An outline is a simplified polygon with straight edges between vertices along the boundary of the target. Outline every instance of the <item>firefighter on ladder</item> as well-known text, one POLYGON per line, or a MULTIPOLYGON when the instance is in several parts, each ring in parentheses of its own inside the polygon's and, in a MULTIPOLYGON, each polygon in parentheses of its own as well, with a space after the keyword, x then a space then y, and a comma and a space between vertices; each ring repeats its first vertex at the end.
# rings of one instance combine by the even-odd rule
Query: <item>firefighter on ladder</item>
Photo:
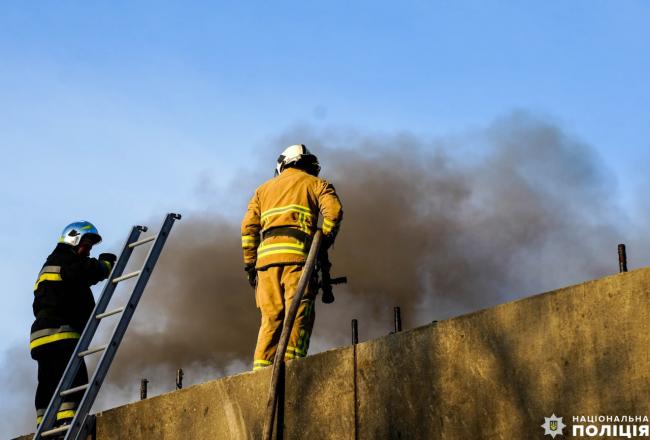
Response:
MULTIPOLYGON (((33 309, 35 320, 31 327, 30 344, 31 357, 38 362, 38 382, 35 399, 38 426, 55 391, 95 304, 90 286, 108 277, 116 260, 116 256, 108 253, 100 254, 98 259, 89 257, 92 247, 101 241, 101 237, 94 225, 86 221, 71 223, 64 229, 56 247, 46 260, 37 278, 34 288, 33 309)), ((80 392, 66 397, 56 416, 57 425, 69 423, 75 415, 77 406, 84 392, 80 392)), ((87 371, 83 363, 73 383, 73 388, 88 383, 87 371)))
MULTIPOLYGON (((277 159, 276 176, 258 187, 250 201, 242 223, 242 243, 245 267, 249 282, 255 289, 256 304, 261 314, 261 322, 254 357, 254 370, 272 365, 282 329, 284 314, 291 303, 316 229, 319 212, 323 217, 324 249, 332 244, 339 229, 343 214, 341 204, 333 186, 325 180, 318 177, 320 166, 316 157, 303 145, 291 145, 277 159)), ((285 359, 291 359, 306 356, 314 323, 316 286, 312 282, 302 300, 291 332, 285 359)))

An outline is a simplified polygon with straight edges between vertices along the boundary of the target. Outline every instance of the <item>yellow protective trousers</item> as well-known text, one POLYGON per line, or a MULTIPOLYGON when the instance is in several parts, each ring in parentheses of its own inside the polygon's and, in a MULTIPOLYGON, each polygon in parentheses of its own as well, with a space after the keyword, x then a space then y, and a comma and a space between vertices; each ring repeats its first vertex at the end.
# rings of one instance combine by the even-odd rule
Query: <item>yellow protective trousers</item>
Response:
MULTIPOLYGON (((256 302, 261 314, 261 322, 254 357, 254 370, 271 365, 274 359, 281 334, 284 321, 285 312, 290 308, 303 269, 302 265, 284 265, 280 266, 272 266, 258 272, 258 282, 256 290, 256 302)), ((304 294, 299 307, 290 336, 284 359, 290 359, 306 356, 308 349, 315 316, 314 302, 316 291, 314 283, 309 283, 307 290, 304 294)))

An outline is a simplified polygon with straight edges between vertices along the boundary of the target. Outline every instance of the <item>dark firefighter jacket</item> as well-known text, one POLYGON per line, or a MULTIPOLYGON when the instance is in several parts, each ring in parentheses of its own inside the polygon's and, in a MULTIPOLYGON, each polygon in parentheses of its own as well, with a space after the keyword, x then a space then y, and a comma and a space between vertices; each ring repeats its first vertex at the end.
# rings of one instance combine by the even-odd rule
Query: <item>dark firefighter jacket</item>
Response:
POLYGON ((111 269, 111 263, 78 255, 70 245, 64 244, 58 244, 54 250, 47 258, 39 274, 34 287, 33 309, 35 320, 31 327, 30 348, 32 350, 43 345, 67 339, 78 339, 95 305, 94 297, 89 287, 107 278, 111 269))
POLYGON ((339 229, 342 219, 343 213, 340 201, 332 184, 325 180, 311 175, 297 168, 288 168, 279 175, 258 187, 250 201, 242 223, 242 243, 245 265, 255 264, 258 270, 269 266, 291 264, 303 264, 308 253, 312 238, 316 230, 319 213, 323 215, 323 235, 332 243, 339 229))

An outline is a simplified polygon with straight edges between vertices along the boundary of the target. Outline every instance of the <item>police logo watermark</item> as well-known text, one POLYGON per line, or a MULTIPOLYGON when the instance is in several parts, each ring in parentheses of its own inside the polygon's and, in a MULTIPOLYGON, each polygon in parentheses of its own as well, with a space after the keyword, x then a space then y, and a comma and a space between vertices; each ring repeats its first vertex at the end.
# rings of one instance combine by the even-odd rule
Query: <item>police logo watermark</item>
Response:
POLYGON ((550 418, 544 417, 545 423, 540 426, 545 429, 544 435, 550 435, 553 439, 558 435, 563 435, 563 430, 566 426, 562 420, 564 418, 555 416, 553 413, 550 418))

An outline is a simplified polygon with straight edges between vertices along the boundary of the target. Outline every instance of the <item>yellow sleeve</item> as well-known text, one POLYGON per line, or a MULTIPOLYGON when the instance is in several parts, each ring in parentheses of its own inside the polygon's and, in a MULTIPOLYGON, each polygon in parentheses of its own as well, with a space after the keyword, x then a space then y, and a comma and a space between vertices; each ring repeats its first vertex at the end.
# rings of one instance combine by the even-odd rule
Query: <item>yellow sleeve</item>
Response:
POLYGON ((250 200, 248 204, 247 210, 242 222, 241 229, 244 264, 247 265, 255 264, 257 257, 257 250, 260 240, 260 232, 261 228, 260 221, 260 211, 257 191, 250 200))
POLYGON ((339 230, 343 215, 342 205, 333 185, 323 179, 318 196, 319 209, 323 217, 323 234, 330 239, 330 242, 333 242, 339 230))

